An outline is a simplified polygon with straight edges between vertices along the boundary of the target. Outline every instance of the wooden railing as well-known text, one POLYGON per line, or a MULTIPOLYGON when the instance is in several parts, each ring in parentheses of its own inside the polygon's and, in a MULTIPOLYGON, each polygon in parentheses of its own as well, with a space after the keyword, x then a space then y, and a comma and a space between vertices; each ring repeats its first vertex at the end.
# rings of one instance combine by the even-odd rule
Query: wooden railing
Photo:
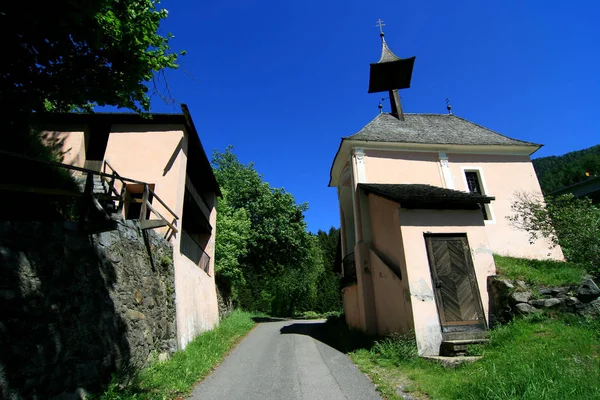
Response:
MULTIPOLYGON (((110 219, 110 217, 99 201, 118 201, 117 213, 121 213, 125 202, 138 202, 142 203, 140 215, 140 228, 149 229, 168 226, 165 237, 168 241, 178 230, 176 225, 179 218, 149 186, 148 183, 120 176, 108 162, 103 162, 103 172, 47 160, 42 160, 31 157, 0 150, 0 155, 23 160, 41 165, 46 165, 71 171, 72 175, 80 174, 85 180, 85 185, 82 192, 77 192, 70 190, 58 189, 43 187, 34 187, 22 184, 0 184, 0 191, 27 192, 27 193, 88 198, 98 211, 104 214, 105 218, 110 219), (142 199, 126 200, 125 194, 127 183, 143 185, 144 190, 142 199), (171 223, 155 209, 149 201, 151 197, 156 200, 170 213, 172 218, 171 223), (107 193, 94 193, 94 176, 99 176, 101 181, 107 184, 107 193), (150 219, 146 218, 148 209, 159 219, 150 219), (120 187, 117 191, 116 183, 120 183, 120 187)), ((86 216, 87 212, 82 210, 81 219, 86 216)))
POLYGON ((108 161, 104 161, 103 166, 103 173, 102 178, 107 185, 109 194, 116 194, 119 198, 119 204, 117 208, 117 212, 121 212, 124 203, 130 202, 141 203, 140 218, 140 227, 143 229, 148 229, 166 226, 169 228, 165 234, 165 237, 168 241, 174 234, 178 232, 176 225, 178 218, 176 214, 168 206, 150 187, 148 183, 136 181, 135 183, 143 185, 143 192, 142 199, 125 199, 125 194, 126 182, 131 181, 126 178, 121 177, 109 163, 108 161), (159 211, 157 211, 151 204, 150 199, 157 200, 171 215, 172 219, 170 223, 159 211), (152 212, 159 219, 147 219, 148 211, 152 212), (116 185, 117 181, 121 183, 121 189, 117 190, 116 185))

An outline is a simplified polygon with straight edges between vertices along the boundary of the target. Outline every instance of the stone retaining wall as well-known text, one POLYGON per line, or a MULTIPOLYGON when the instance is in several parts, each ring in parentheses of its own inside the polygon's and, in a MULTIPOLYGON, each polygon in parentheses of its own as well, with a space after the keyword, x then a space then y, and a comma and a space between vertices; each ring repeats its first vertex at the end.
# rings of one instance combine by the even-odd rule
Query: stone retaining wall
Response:
POLYGON ((490 300, 490 318, 492 326, 508 322, 515 315, 529 314, 548 309, 577 314, 583 316, 600 317, 600 289, 592 279, 587 278, 579 285, 560 287, 538 288, 529 286, 524 281, 504 279, 498 276, 489 276, 488 281, 488 288, 490 300))
POLYGON ((231 314, 235 308, 233 303, 232 290, 232 285, 227 279, 221 278, 217 276, 216 281, 216 287, 217 299, 219 311, 219 317, 221 320, 225 318, 231 314))
POLYGON ((0 398, 48 398, 65 392, 74 393, 79 387, 92 392, 110 380, 111 374, 120 370, 126 373, 146 365, 151 358, 165 359, 177 349, 175 315, 175 300, 171 245, 152 231, 141 232, 135 221, 119 221, 117 230, 89 235, 79 233, 74 223, 0 222, 0 393, 0 398))

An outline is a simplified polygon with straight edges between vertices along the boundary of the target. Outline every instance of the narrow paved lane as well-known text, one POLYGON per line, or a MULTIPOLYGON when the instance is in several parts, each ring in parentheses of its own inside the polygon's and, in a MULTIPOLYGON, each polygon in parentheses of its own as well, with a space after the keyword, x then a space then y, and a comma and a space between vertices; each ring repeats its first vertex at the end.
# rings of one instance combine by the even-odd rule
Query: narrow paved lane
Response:
POLYGON ((269 400, 294 399, 312 400, 317 399, 337 400, 342 399, 380 399, 369 379, 359 371, 346 355, 316 339, 322 336, 323 321, 288 320, 261 323, 238 345, 215 371, 196 387, 190 399, 220 400, 251 399, 269 400))

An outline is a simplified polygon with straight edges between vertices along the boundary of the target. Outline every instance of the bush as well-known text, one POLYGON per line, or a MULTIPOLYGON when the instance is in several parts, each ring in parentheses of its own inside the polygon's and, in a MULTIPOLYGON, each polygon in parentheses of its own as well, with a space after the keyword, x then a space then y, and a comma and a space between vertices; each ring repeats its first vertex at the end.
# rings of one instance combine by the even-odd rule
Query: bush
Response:
POLYGON ((600 277, 600 208, 594 205, 589 198, 575 198, 572 194, 559 196, 554 198, 549 197, 544 200, 531 194, 519 193, 511 207, 514 214, 508 218, 512 225, 529 233, 530 241, 533 242, 541 238, 549 239, 553 247, 560 245, 567 260, 584 265, 591 274, 600 277))

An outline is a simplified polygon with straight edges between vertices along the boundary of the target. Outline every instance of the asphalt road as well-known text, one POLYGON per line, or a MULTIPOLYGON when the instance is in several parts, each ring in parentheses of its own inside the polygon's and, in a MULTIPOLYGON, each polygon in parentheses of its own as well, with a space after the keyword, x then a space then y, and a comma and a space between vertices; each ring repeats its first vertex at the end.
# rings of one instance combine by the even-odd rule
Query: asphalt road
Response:
POLYGON ((323 321, 287 320, 261 323, 238 345, 215 371, 196 387, 190 399, 214 400, 255 399, 265 400, 298 399, 308 400, 319 399, 335 400, 340 399, 381 399, 370 380, 360 372, 347 356, 317 339, 322 336, 323 321))

